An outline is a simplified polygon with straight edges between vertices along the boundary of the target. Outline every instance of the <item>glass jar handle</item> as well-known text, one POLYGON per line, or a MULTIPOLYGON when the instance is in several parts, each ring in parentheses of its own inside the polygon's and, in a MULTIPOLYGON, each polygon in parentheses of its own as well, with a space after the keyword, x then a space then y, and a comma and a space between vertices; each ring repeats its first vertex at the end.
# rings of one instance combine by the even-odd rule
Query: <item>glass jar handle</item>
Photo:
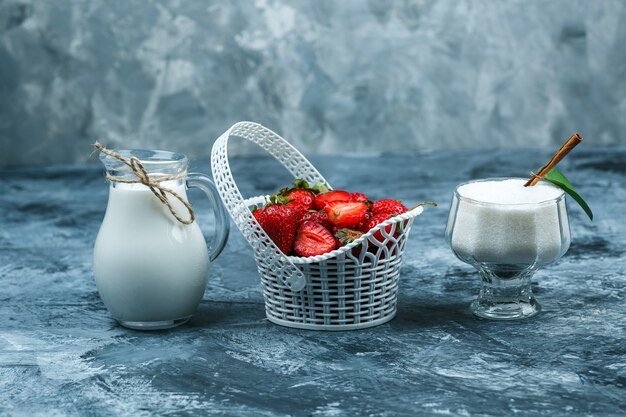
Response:
POLYGON ((189 173, 186 181, 188 188, 198 188, 204 192, 209 200, 213 210, 215 219, 215 230, 211 239, 208 245, 210 262, 217 258, 223 249, 227 241, 230 227, 230 220, 226 213, 225 209, 222 203, 215 185, 210 177, 201 173, 189 173))

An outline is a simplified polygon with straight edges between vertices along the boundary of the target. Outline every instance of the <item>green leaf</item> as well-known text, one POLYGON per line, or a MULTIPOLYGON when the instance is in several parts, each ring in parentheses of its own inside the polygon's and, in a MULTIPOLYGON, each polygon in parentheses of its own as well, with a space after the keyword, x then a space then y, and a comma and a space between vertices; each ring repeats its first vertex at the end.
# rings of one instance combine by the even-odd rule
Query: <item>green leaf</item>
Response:
POLYGON ((316 190, 317 194, 321 194, 326 193, 330 191, 330 189, 328 185, 324 183, 316 183, 312 188, 316 190))
POLYGON ((295 179, 293 183, 293 188, 296 189, 303 189, 307 190, 310 188, 308 183, 306 180, 300 179, 295 179))
POLYGON ((318 185, 311 187, 306 180, 298 178, 294 180, 292 187, 284 187, 279 190, 278 195, 286 196, 292 192, 298 190, 304 190, 312 192, 314 194, 320 193, 319 188, 318 190, 318 185))
POLYGON ((545 177, 544 179, 550 182, 564 190, 568 194, 577 202, 589 217, 593 221, 593 214, 590 208, 581 195, 577 191, 565 176, 557 168, 552 168, 545 177))

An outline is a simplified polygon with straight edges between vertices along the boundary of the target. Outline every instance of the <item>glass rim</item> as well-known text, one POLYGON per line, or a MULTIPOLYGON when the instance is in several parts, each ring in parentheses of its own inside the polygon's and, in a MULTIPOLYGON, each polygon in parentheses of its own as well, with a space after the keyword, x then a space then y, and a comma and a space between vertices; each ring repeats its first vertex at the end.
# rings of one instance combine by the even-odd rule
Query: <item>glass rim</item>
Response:
POLYGON ((556 197, 532 203, 500 203, 486 202, 463 196, 459 192, 459 188, 465 185, 480 182, 494 181, 517 180, 527 181, 529 178, 513 177, 491 177, 487 178, 477 179, 464 182, 459 184, 455 187, 454 194, 459 200, 462 200, 471 204, 485 206, 508 207, 537 207, 549 205, 557 203, 564 199, 566 194, 565 191, 555 185, 550 183, 550 185, 556 188, 560 191, 560 195, 556 197))
MULTIPOLYGON (((120 150, 114 150, 127 159, 134 157, 138 159, 143 165, 157 164, 161 165, 172 164, 185 164, 189 161, 186 155, 175 152, 163 150, 145 149, 118 149, 120 150)), ((116 159, 103 153, 98 156, 102 162, 112 160, 122 163, 122 162, 116 159)))

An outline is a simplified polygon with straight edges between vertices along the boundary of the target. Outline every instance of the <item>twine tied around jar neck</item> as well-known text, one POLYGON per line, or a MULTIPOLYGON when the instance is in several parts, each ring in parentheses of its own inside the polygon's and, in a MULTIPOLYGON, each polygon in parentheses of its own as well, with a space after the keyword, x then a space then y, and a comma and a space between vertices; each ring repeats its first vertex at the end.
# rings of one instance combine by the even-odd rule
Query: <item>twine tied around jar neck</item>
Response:
POLYGON ((138 179, 128 179, 112 176, 107 173, 106 177, 110 182, 127 183, 139 183, 147 186, 162 204, 166 205, 172 215, 182 224, 188 225, 194 222, 195 218, 195 214, 193 209, 189 203, 173 190, 163 187, 160 183, 164 181, 168 181, 180 179, 186 176, 185 171, 175 175, 165 176, 161 176, 157 178, 150 178, 145 168, 139 159, 133 156, 128 159, 124 157, 118 152, 107 149, 98 142, 93 145, 99 152, 116 159, 128 166, 138 179), (167 194, 179 200, 189 212, 189 219, 182 218, 172 206, 168 199, 167 194))

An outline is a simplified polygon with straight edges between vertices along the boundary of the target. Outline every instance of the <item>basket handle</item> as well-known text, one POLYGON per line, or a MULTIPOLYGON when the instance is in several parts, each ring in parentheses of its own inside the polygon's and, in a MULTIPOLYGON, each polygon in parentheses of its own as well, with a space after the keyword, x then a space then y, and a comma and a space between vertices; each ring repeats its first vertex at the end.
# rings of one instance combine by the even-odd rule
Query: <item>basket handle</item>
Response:
POLYGON ((212 174, 221 198, 235 224, 252 247, 257 257, 263 257, 281 282, 293 291, 301 291, 306 285, 306 278, 302 271, 278 248, 265 232, 252 214, 236 184, 231 171, 228 159, 228 140, 233 136, 248 140, 258 145, 271 155, 279 162, 296 178, 301 178, 311 183, 327 182, 306 158, 294 147, 279 135, 267 128, 259 124, 251 122, 238 122, 231 127, 217 139, 212 148, 211 158, 212 174))

